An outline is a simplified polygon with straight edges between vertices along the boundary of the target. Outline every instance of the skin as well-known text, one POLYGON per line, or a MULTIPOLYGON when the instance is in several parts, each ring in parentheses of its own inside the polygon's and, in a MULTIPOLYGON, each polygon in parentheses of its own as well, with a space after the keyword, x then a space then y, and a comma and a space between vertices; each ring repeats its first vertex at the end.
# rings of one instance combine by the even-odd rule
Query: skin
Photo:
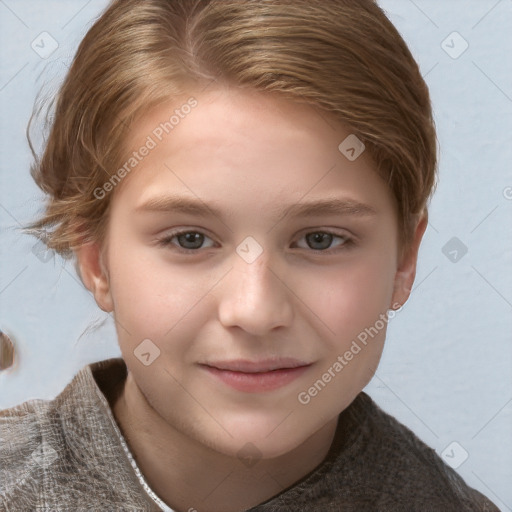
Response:
MULTIPOLYGON (((350 347, 353 340, 396 304, 405 304, 414 281, 418 249, 427 223, 426 215, 419 220, 411 248, 399 259, 396 207, 390 193, 367 152, 350 162, 337 147, 351 132, 309 106, 296 104, 279 96, 219 87, 194 94, 198 104, 114 190, 105 245, 87 244, 76 250, 82 279, 102 310, 114 312, 120 349, 129 371, 122 395, 112 410, 148 483, 161 498, 177 511, 230 512, 245 510, 274 496, 318 466, 331 446, 339 413, 344 410, 371 379, 380 359, 385 339, 385 326, 308 404, 299 403, 298 394, 308 390, 350 347), (312 364, 298 379, 275 391, 252 393, 234 390, 199 367, 198 362, 243 358, 254 361, 277 356, 295 357, 312 364), (305 218, 277 215, 276 207, 333 197, 361 202, 372 207, 377 215, 332 214, 305 218), (135 212, 137 207, 156 195, 173 193, 220 207, 223 217, 201 217, 175 212, 135 212), (165 247, 157 242, 174 228, 203 233, 202 245, 174 237, 165 247), (235 249, 248 236, 252 236, 264 251, 250 264, 235 249), (160 355, 146 367, 133 352, 147 338, 160 349, 160 355), (257 462, 249 468, 237 454, 249 442, 257 448, 257 462), (314 232, 334 232, 331 241, 315 242, 314 232), (188 254, 178 253, 179 248, 192 248, 188 254)), ((187 98, 152 109, 134 128, 126 148, 139 148, 159 123, 187 98)))

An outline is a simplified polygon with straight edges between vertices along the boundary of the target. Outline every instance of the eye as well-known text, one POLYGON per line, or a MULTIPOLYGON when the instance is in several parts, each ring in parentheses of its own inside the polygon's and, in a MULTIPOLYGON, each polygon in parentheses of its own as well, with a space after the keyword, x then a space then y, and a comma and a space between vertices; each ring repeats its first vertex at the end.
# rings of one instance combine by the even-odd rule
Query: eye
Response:
POLYGON ((350 237, 346 235, 340 235, 330 231, 313 231, 305 234, 302 238, 306 239, 307 247, 301 247, 304 248, 309 248, 317 252, 335 252, 338 250, 347 249, 354 244, 354 240, 350 237), (334 250, 327 251, 335 238, 342 240, 341 241, 334 250))
POLYGON ((158 244, 165 247, 171 245, 176 246, 176 251, 186 253, 199 250, 205 239, 212 240, 204 234, 198 231, 188 231, 184 230, 184 231, 171 232, 164 237, 158 240, 158 244), (175 238, 179 245, 172 242, 175 238))
MULTIPOLYGON (((307 233, 301 238, 306 240, 307 247, 299 246, 301 248, 309 248, 316 252, 335 252, 339 250, 346 250, 354 245, 354 241, 350 236, 338 234, 330 231, 315 231, 307 233), (335 249, 330 249, 334 239, 339 239, 340 241, 335 249)), ((158 240, 158 245, 165 247, 174 246, 177 252, 185 253, 198 252, 202 247, 205 240, 209 240, 213 242, 210 238, 200 231, 189 231, 183 230, 170 233, 158 240)), ((213 247, 214 243, 208 247, 213 247)))

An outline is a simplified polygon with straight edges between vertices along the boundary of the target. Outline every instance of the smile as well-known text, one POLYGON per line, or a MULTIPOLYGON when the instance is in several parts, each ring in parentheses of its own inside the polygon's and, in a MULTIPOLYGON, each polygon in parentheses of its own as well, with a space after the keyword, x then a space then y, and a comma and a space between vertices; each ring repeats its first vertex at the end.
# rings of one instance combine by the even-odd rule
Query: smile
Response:
POLYGON ((227 385, 239 391, 256 393, 259 392, 271 391, 282 387, 290 383, 306 372, 312 363, 306 363, 293 359, 281 359, 257 362, 253 362, 242 360, 210 363, 199 365, 207 372, 227 385))

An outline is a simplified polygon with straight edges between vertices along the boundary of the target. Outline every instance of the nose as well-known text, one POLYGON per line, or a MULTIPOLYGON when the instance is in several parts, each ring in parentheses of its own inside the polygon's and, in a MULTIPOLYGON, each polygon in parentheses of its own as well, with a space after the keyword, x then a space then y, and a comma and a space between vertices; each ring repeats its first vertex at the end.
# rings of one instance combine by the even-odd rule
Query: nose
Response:
POLYGON ((233 268, 228 273, 220 290, 221 296, 219 302, 219 315, 221 323, 226 327, 238 327, 255 336, 263 336, 270 331, 277 328, 290 326, 293 320, 292 287, 280 273, 277 264, 273 263, 267 251, 263 251, 256 260, 249 263, 236 253, 233 257, 233 268))

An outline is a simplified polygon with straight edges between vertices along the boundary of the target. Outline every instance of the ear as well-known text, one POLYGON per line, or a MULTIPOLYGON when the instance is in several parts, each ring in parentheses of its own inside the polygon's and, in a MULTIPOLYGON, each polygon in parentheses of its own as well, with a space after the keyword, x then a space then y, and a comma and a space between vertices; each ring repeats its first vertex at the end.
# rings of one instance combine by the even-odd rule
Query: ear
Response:
POLYGON ((398 309, 397 305, 403 306, 410 296, 416 273, 416 268, 418 253, 421 241, 428 223, 428 213, 425 211, 420 218, 416 226, 411 244, 401 255, 398 267, 395 275, 393 296, 392 301, 392 309, 398 309))
POLYGON ((83 283, 89 291, 91 291, 97 304, 103 311, 108 312, 113 311, 113 303, 110 288, 108 273, 103 262, 103 254, 98 243, 87 243, 74 250, 77 258, 77 269, 83 283))

